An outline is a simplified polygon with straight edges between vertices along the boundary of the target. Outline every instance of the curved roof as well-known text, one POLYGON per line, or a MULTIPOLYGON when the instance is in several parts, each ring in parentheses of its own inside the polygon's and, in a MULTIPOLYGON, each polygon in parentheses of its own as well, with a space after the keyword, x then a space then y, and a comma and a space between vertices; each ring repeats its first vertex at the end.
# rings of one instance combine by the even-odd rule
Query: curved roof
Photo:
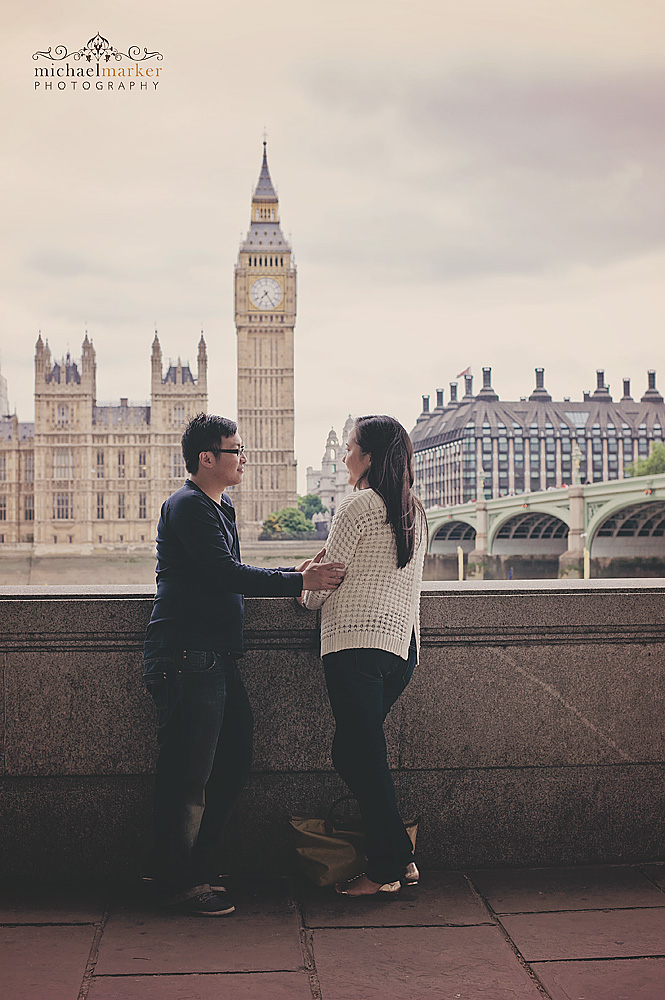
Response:
POLYGON ((474 424, 474 436, 483 436, 483 425, 488 425, 491 437, 513 436, 517 430, 526 437, 535 426, 539 435, 547 430, 559 438, 562 428, 567 428, 572 436, 581 426, 590 429, 597 425, 602 436, 606 436, 608 427, 612 425, 619 435, 627 426, 636 437, 640 427, 644 428, 649 436, 653 436, 654 424, 665 430, 665 401, 655 388, 638 402, 629 397, 614 402, 606 389, 589 394, 583 401, 553 401, 547 392, 542 397, 533 393, 529 398, 516 401, 502 401, 494 394, 467 395, 462 399, 420 414, 410 434, 416 451, 463 438, 467 425, 474 424))

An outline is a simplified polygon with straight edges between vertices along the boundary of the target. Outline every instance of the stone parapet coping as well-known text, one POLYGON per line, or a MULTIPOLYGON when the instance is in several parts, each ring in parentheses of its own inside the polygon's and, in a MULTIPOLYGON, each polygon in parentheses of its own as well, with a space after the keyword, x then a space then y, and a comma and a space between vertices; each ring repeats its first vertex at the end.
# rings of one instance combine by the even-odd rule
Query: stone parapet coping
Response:
MULTIPOLYGON (((476 593, 480 595, 520 593, 546 594, 578 592, 642 592, 659 593, 665 590, 665 578, 620 579, 584 580, 569 579, 565 580, 456 581, 431 581, 423 583, 422 594, 427 596, 476 593)), ((152 598, 156 592, 153 585, 131 584, 98 585, 86 584, 82 585, 22 585, 0 586, 0 600, 70 597, 103 598, 121 597, 128 598, 152 598)), ((266 598, 247 598, 247 600, 266 600, 266 598)))

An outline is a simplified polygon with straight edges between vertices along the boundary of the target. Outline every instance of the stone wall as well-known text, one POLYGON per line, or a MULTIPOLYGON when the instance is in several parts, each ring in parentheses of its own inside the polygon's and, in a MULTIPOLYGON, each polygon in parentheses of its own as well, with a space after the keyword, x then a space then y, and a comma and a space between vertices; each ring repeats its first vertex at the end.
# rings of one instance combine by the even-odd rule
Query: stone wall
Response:
MULTIPOLYGON (((662 728, 665 693, 665 580, 472 582, 427 584, 422 600, 423 651, 413 680, 386 723, 391 763, 404 813, 420 815, 419 856, 424 865, 447 867, 623 862, 662 858, 665 829, 665 761, 662 728)), ((141 683, 141 643, 150 612, 152 588, 135 586, 0 588, 3 751, 0 766, 2 860, 6 873, 40 876, 136 875, 147 847, 155 747, 153 709, 141 683)), ((290 864, 288 814, 321 814, 343 787, 329 765, 332 724, 317 649, 317 617, 285 599, 247 600, 247 654, 241 666, 256 714, 255 771, 228 830, 225 859, 232 869, 285 870, 290 864)))

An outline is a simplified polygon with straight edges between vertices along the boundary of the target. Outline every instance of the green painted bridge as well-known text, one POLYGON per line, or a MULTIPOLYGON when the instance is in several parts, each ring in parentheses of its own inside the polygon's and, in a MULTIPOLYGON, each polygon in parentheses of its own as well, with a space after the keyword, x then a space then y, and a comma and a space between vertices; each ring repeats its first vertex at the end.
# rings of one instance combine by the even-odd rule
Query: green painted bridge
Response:
POLYGON ((494 556, 558 556, 562 575, 581 575, 585 550, 594 558, 637 557, 665 557, 665 473, 656 475, 609 481, 478 501, 444 508, 434 508, 427 511, 430 554, 454 553, 461 547, 468 558, 470 568, 494 556))

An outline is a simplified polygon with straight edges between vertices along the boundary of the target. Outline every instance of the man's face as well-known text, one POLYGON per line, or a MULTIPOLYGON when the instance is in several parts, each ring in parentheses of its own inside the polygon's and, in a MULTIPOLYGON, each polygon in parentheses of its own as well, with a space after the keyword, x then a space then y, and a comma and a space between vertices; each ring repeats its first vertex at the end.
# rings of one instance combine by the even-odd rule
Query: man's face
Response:
POLYGON ((242 446, 241 436, 237 433, 230 437, 222 437, 219 446, 221 453, 213 456, 215 460, 214 468, 216 477, 222 489, 239 484, 242 480, 244 468, 247 458, 240 450, 242 446))

